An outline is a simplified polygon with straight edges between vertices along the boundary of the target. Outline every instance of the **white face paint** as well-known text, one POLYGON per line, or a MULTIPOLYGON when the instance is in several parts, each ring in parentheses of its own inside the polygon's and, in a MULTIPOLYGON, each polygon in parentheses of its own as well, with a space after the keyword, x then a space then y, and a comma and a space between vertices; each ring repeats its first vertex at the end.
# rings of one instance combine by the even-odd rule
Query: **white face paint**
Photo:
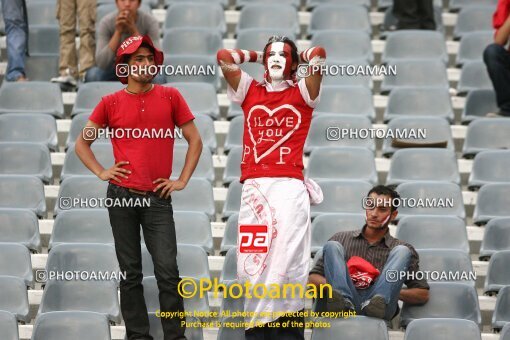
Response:
POLYGON ((287 61, 284 55, 284 42, 276 42, 271 44, 268 57, 267 58, 267 64, 269 76, 270 76, 272 81, 280 81, 284 80, 284 73, 287 61))

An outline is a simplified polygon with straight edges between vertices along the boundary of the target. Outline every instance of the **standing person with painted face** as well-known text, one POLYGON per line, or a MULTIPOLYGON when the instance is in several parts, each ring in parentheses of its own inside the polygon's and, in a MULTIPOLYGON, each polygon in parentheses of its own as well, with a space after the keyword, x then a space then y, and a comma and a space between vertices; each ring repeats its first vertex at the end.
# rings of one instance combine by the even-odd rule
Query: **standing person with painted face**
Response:
MULTIPOLYGON (((326 53, 322 47, 313 47, 299 54, 293 41, 285 37, 271 37, 262 52, 243 50, 220 50, 216 57, 228 84, 227 94, 232 101, 241 105, 245 118, 240 180, 243 184, 239 220, 239 231, 237 255, 237 272, 239 281, 266 285, 275 284, 281 286, 288 283, 301 285, 306 290, 311 241, 310 222, 310 204, 320 202, 322 194, 319 187, 311 181, 303 181, 303 149, 310 125, 313 110, 319 101, 322 77, 320 68, 325 62, 326 53), (263 82, 258 82, 238 67, 243 62, 261 62, 265 68, 265 76, 263 82), (296 76, 299 60, 309 65, 309 77, 297 81, 296 76), (254 238, 257 242, 249 242, 254 238)), ((289 318, 267 315, 262 316, 263 312, 296 312, 304 310, 304 298, 277 299, 265 298, 261 299, 245 298, 245 311, 256 314, 247 318, 246 339, 304 339, 304 327, 271 328, 268 324, 273 321, 304 321, 303 317, 289 318)))

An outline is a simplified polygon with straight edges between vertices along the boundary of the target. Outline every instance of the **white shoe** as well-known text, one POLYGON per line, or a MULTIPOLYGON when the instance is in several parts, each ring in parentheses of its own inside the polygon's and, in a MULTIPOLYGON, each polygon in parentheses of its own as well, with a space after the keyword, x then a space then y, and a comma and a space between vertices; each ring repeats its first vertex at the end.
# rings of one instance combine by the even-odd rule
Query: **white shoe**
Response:
POLYGON ((77 79, 70 74, 69 70, 66 70, 67 75, 62 75, 57 77, 51 78, 51 82, 59 83, 64 84, 68 84, 74 86, 78 85, 77 84, 77 79))

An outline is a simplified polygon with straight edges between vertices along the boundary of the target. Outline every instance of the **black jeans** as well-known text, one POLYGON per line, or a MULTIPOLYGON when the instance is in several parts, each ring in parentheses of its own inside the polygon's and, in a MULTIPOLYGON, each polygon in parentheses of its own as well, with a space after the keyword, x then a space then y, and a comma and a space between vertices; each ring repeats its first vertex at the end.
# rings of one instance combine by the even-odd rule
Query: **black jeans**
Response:
MULTIPOLYGON (((270 327, 266 323, 263 327, 256 327, 245 331, 245 339, 248 340, 304 340, 304 327, 270 327)), ((288 317, 282 316, 273 322, 279 322, 281 326, 285 322, 289 322, 290 325, 293 322, 300 322, 304 325, 305 321, 305 317, 288 317)))
POLYGON ((393 13, 397 19, 397 29, 422 29, 435 30, 436 26, 434 16, 433 0, 394 0, 393 13))
MULTIPOLYGON (((154 271, 159 290, 160 310, 165 312, 184 311, 183 300, 177 289, 180 280, 176 257, 177 253, 176 236, 171 199, 160 198, 153 194, 147 196, 131 192, 127 189, 110 183, 107 192, 107 198, 124 198, 133 200, 146 198, 150 198, 150 207, 112 207, 108 208, 117 257, 121 271, 126 272, 126 279, 120 281, 120 303, 128 340, 153 340, 149 332, 149 323, 147 309, 143 293, 140 224, 142 227, 145 243, 154 263, 154 271)), ((181 318, 161 318, 164 335, 164 340, 184 339, 185 328, 181 326, 181 318)))
POLYGON ((510 116, 510 52, 500 45, 493 43, 486 47, 484 51, 483 57, 496 94, 497 104, 500 110, 500 114, 507 116, 510 116))

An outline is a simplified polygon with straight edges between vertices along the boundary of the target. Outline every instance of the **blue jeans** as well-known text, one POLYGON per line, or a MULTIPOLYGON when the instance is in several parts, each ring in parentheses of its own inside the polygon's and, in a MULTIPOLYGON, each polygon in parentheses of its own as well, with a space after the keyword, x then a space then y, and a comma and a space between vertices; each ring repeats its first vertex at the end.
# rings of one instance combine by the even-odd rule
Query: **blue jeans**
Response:
POLYGON ((6 40, 8 63, 6 73, 6 81, 15 81, 22 76, 25 76, 25 60, 27 49, 27 40, 28 28, 25 16, 23 2, 25 0, 1 0, 3 16, 5 23, 6 40))
MULTIPOLYGON (((354 304, 357 314, 361 315, 361 307, 362 303, 370 299, 377 294, 383 296, 386 302, 386 313, 384 319, 390 321, 397 310, 400 291, 404 282, 404 279, 399 279, 394 282, 389 282, 386 278, 389 272, 405 272, 409 268, 411 257, 411 252, 409 248, 403 245, 399 245, 392 249, 381 273, 374 283, 368 289, 356 289, 350 277, 346 263, 344 247, 338 242, 329 240, 323 248, 324 269, 326 280, 333 288, 341 292, 344 297, 348 299, 354 304)), ((394 277, 391 273, 389 276, 394 277)))
POLYGON ((496 95, 497 104, 502 115, 510 116, 510 52, 500 45, 495 43, 487 46, 483 54, 483 58, 493 85, 496 95))
MULTIPOLYGON (((115 73, 115 68, 113 67, 106 69, 102 69, 96 66, 90 68, 86 71, 85 78, 85 82, 104 81, 119 81, 115 73)), ((152 82, 156 84, 163 84, 167 83, 165 74, 159 74, 154 77, 152 82)))

